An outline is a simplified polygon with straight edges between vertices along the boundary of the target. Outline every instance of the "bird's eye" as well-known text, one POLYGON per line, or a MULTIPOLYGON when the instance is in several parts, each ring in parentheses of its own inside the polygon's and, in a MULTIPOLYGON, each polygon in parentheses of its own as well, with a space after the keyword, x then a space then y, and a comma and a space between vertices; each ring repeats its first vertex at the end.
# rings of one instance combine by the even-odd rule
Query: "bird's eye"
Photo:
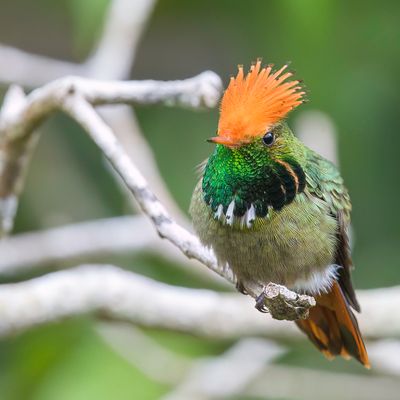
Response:
POLYGON ((275 139, 275 135, 271 132, 267 132, 263 137, 262 139, 264 144, 267 146, 271 146, 274 143, 275 139))

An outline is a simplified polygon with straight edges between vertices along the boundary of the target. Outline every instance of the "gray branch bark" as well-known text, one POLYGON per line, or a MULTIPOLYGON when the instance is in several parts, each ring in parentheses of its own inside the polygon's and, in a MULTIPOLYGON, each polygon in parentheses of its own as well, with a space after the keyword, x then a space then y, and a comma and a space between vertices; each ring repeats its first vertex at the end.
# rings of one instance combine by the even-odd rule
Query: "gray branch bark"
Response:
MULTIPOLYGON (((0 286, 0 336, 7 336, 33 327, 73 316, 92 313, 111 319, 133 323, 141 326, 167 329, 212 338, 233 338, 258 335, 281 340, 297 340, 305 337, 294 324, 286 321, 278 321, 256 311, 252 306, 251 298, 235 293, 219 293, 215 291, 178 287, 155 281, 149 278, 108 265, 85 265, 71 269, 50 273, 41 277, 14 284, 4 284, 0 286)), ((400 318, 396 308, 400 301, 400 286, 388 289, 376 289, 357 292, 363 311, 359 319, 360 326, 365 337, 374 339, 381 338, 400 337, 400 318)))

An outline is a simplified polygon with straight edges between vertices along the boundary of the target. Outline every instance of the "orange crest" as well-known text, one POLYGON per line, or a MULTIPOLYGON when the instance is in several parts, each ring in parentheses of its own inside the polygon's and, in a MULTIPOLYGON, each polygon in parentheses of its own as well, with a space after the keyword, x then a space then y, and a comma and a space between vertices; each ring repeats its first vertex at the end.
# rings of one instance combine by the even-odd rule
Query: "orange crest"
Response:
POLYGON ((301 104, 304 100, 304 94, 298 80, 284 82, 294 74, 286 72, 287 64, 274 73, 271 65, 261 69, 261 60, 257 60, 256 65, 252 65, 248 74, 244 76, 243 67, 239 65, 237 77, 232 77, 222 99, 220 111, 220 118, 218 128, 218 134, 221 140, 227 143, 238 144, 250 141, 253 137, 263 136, 269 127, 283 118, 294 108, 301 104))

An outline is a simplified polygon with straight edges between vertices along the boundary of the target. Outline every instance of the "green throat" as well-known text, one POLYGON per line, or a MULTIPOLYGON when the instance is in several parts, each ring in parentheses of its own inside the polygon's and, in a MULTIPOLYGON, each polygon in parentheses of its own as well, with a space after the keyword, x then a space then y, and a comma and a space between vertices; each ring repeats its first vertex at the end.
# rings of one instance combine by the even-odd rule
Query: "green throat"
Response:
POLYGON ((224 213, 228 223, 232 223, 234 217, 247 217, 247 225, 251 224, 257 216, 262 218, 267 216, 269 207, 277 211, 293 201, 296 195, 304 190, 306 182, 304 171, 300 165, 291 154, 281 154, 277 157, 259 141, 257 141, 235 148, 231 148, 218 144, 208 161, 204 171, 202 187, 204 201, 208 204, 218 219, 224 213))

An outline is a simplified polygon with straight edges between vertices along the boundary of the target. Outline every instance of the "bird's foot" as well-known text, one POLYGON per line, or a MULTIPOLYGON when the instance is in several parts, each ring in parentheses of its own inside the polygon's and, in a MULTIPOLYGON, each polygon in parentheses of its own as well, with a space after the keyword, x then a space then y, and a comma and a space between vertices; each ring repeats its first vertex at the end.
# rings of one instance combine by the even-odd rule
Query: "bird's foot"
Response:
POLYGON ((266 288, 264 287, 262 291, 258 297, 256 298, 255 307, 257 310, 263 313, 268 313, 269 311, 265 304, 266 296, 267 298, 266 288))
POLYGON ((241 293, 245 295, 248 295, 248 293, 242 281, 238 280, 237 279, 236 285, 236 289, 241 293))
POLYGON ((274 319, 283 320, 290 320, 305 319, 308 317, 309 309, 315 305, 315 300, 313 297, 293 292, 281 285, 273 283, 269 283, 268 285, 264 286, 262 292, 256 299, 255 308, 259 311, 264 313, 269 312, 274 319))

